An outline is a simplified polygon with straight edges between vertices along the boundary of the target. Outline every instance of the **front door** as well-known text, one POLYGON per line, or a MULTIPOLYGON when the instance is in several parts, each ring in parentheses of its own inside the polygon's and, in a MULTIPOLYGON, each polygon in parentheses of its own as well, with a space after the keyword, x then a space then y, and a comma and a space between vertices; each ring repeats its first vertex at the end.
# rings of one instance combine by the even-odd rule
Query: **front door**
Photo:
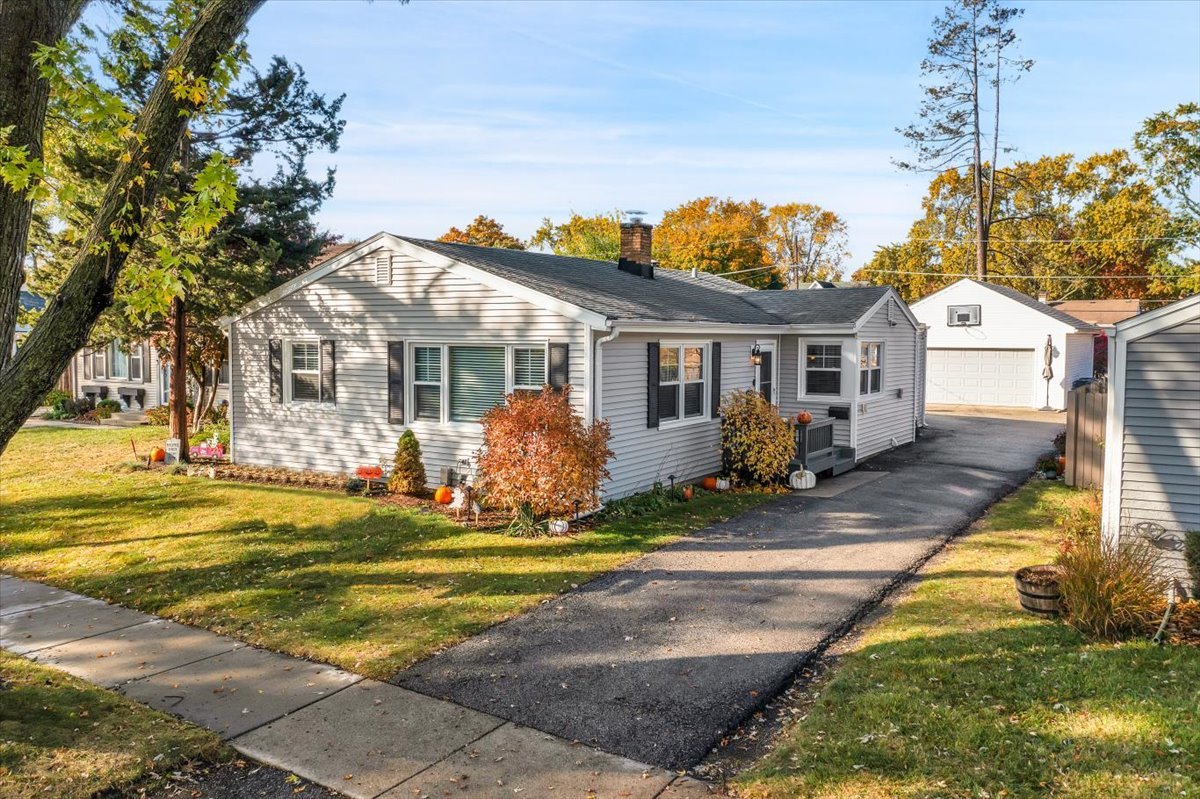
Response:
POLYGON ((758 389, 767 401, 776 404, 774 389, 774 344, 759 344, 760 350, 761 362, 756 368, 755 380, 758 389))

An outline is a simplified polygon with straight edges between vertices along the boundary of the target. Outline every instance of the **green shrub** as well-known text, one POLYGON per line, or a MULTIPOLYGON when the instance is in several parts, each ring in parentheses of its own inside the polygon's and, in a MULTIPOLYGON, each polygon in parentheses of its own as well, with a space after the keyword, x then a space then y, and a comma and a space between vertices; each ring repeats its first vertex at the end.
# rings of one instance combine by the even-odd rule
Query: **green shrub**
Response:
POLYGON ((422 459, 422 454, 419 442, 413 431, 408 428, 398 439, 394 457, 393 470, 387 486, 391 492, 406 494, 418 494, 426 488, 426 475, 422 459))
POLYGON ((785 478, 789 465, 795 454, 795 444, 791 423, 780 415, 778 409, 756 391, 734 391, 721 404, 721 439, 723 463, 727 472, 741 483, 775 483, 785 478))
POLYGON ((43 400, 43 405, 52 408, 56 408, 62 402, 72 400, 72 395, 68 392, 56 389, 50 391, 43 400))
POLYGON ((603 519, 623 519, 634 518, 656 512, 683 502, 683 493, 681 488, 665 488, 659 483, 653 489, 608 502, 599 516, 603 519))
POLYGON ((165 426, 169 425, 169 409, 167 405, 160 405, 146 411, 145 417, 149 425, 165 426))
POLYGON ((114 413, 122 411, 123 407, 119 401, 112 399, 101 399, 96 404, 96 408, 103 408, 114 413))
POLYGON ((1186 567, 1192 583, 1192 594, 1195 599, 1200 600, 1200 530, 1185 532, 1184 551, 1186 567))
POLYGON ((1091 638, 1110 640, 1118 640, 1145 630, 1155 623, 1167 585, 1158 570, 1158 555, 1151 546, 1139 538, 1124 541, 1115 548, 1104 545, 1097 530, 1090 536, 1064 542, 1057 561, 1062 570, 1059 580, 1065 622, 1091 638))
POLYGON ((49 419, 66 420, 76 419, 91 413, 93 409, 93 401, 85 397, 77 399, 68 397, 60 399, 52 411, 45 415, 49 419))

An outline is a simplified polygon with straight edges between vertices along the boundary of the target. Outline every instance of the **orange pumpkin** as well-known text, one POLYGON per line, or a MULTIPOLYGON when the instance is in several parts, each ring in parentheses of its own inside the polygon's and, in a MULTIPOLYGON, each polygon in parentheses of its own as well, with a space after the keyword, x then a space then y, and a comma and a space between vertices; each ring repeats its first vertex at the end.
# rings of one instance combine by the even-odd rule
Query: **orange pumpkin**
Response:
POLYGON ((692 486, 688 485, 683 488, 682 494, 685 501, 689 501, 693 499, 694 490, 692 486))
POLYGON ((715 491, 717 488, 717 481, 716 477, 711 476, 703 478, 702 487, 707 491, 715 491))
POLYGON ((800 410, 796 416, 796 421, 802 425, 807 425, 813 421, 813 415, 807 410, 800 410))
POLYGON ((1066 458, 1063 454, 1057 457, 1058 471, 1061 473, 1065 473, 1066 469, 1066 458))
POLYGON ((451 503, 453 499, 453 491, 448 485, 442 485, 435 490, 434 499, 436 503, 447 505, 451 503))
POLYGON ((160 447, 154 447, 150 453, 150 458, 151 462, 164 462, 166 457, 166 451, 160 447))

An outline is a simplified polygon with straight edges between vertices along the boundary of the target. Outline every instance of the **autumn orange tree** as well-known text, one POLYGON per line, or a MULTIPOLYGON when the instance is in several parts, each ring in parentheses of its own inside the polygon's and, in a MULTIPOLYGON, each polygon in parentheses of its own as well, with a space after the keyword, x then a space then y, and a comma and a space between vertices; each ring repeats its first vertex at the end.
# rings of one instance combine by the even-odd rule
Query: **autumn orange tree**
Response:
POLYGON ((479 477, 476 484, 484 493, 487 502, 513 512, 515 519, 513 530, 527 533, 539 529, 538 521, 550 516, 567 516, 579 508, 586 510, 597 505, 601 484, 610 476, 606 464, 613 454, 609 448, 610 430, 608 423, 602 420, 587 426, 570 405, 570 386, 559 390, 545 387, 539 392, 515 392, 485 414, 482 420, 484 443, 478 457, 479 477))
POLYGON ((442 242, 467 244, 480 246, 522 250, 526 247, 521 240, 505 232, 502 225, 493 218, 483 215, 479 215, 463 229, 453 226, 437 239, 442 242))
POLYGON ((757 200, 740 201, 709 196, 687 202, 665 213, 654 234, 654 256, 666 267, 686 270, 695 269, 716 274, 737 273, 734 280, 758 288, 779 288, 783 286, 782 271, 773 261, 765 245, 769 230, 766 206, 757 200))

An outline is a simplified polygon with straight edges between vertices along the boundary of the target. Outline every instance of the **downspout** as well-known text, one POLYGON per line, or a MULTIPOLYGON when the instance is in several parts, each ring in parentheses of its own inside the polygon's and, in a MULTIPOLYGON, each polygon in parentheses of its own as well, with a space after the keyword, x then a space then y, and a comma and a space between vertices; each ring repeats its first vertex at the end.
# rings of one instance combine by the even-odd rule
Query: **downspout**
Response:
POLYGON ((602 418, 603 386, 603 352, 602 345, 616 340, 620 334, 620 329, 613 328, 610 334, 595 341, 595 371, 593 377, 593 403, 591 415, 591 420, 594 421, 598 418, 602 418))
POLYGON ((230 444, 228 456, 230 464, 234 463, 234 453, 235 449, 234 438, 234 418, 235 380, 236 372, 233 359, 233 342, 236 323, 230 323, 227 334, 227 357, 229 368, 228 401, 227 412, 229 427, 230 444))

